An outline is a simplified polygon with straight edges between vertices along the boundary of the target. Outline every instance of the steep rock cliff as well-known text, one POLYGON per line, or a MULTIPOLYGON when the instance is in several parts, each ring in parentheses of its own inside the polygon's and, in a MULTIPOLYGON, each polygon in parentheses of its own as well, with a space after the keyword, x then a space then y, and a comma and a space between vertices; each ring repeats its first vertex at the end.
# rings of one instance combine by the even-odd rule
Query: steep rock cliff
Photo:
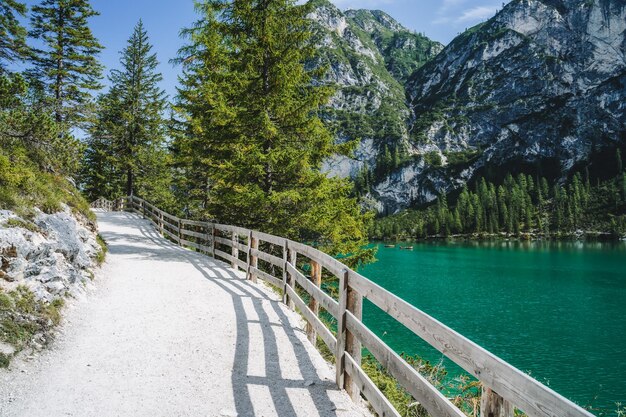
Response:
POLYGON ((461 34, 436 57, 414 73, 406 84, 413 114, 411 129, 411 153, 417 155, 438 154, 435 164, 426 164, 419 158, 398 169, 373 189, 373 194, 391 211, 432 200, 436 194, 453 190, 471 178, 477 172, 526 165, 542 170, 549 164, 560 177, 585 163, 601 149, 615 146, 626 139, 626 2, 617 0, 514 0, 492 19, 461 34))

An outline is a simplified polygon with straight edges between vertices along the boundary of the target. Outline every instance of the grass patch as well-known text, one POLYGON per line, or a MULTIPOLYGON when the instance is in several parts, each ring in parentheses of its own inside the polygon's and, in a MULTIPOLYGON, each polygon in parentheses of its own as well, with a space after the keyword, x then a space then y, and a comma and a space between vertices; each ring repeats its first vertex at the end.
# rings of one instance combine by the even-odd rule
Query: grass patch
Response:
MULTIPOLYGON (((402 354, 402 357, 434 386, 442 392, 460 409, 469 417, 478 417, 481 389, 480 382, 464 376, 453 379, 449 378, 446 368, 441 365, 434 365, 429 362, 418 357, 402 354)), ((362 367, 365 372, 403 417, 425 417, 430 416, 425 408, 415 400, 371 354, 367 353, 362 356, 362 367)))
POLYGON ((104 262, 106 258, 106 255, 108 251, 108 248, 105 240, 99 234, 96 236, 96 240, 100 247, 100 250, 96 256, 96 262, 98 266, 101 266, 104 262))
POLYGON ((336 361, 335 357, 335 353, 332 351, 330 349, 326 344, 321 337, 317 336, 316 345, 317 350, 319 351, 325 361, 329 363, 334 365, 336 361))
POLYGON ((10 363, 10 360, 9 356, 5 354, 0 352, 0 368, 7 368, 10 363))
POLYGON ((34 233, 43 233, 42 229, 38 226, 32 222, 19 218, 13 217, 4 222, 4 226, 8 228, 22 228, 30 231, 34 233))
POLYGON ((51 214, 62 210, 62 204, 67 204, 71 209, 73 213, 82 215, 90 221, 95 222, 95 215, 90 209, 89 204, 83 197, 73 184, 64 177, 59 175, 43 171, 31 161, 29 156, 24 149, 14 149, 10 152, 0 148, 0 209, 12 210, 22 217, 31 220, 35 215, 35 207, 46 213, 51 214))
MULTIPOLYGON (((64 300, 59 298, 49 302, 38 300, 30 290, 23 286, 19 286, 16 290, 8 292, 0 289, 0 341, 10 344, 16 349, 16 353, 26 348, 37 334, 49 334, 53 327, 59 324, 61 317, 61 310, 64 305, 64 300)), ((0 367, 5 367, 9 365, 11 357, 3 354, 0 358, 0 367)))

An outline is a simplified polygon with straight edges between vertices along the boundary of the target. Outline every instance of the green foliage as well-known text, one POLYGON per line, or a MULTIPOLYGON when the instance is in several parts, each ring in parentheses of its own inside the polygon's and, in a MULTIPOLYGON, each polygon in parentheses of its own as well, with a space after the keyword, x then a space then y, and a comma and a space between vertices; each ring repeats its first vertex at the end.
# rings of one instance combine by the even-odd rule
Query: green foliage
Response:
MULTIPOLYGON (((63 299, 56 299, 49 303, 36 299, 32 292, 22 285, 13 291, 6 292, 0 288, 0 341, 14 345, 17 353, 28 345, 35 334, 48 332, 61 321, 60 311, 64 304, 63 299)), ((8 366, 10 357, 4 356, 0 361, 0 365, 8 366)))
POLYGON ((467 149, 467 150, 455 152, 443 152, 447 160, 447 164, 453 166, 464 166, 469 164, 476 160, 481 154, 480 150, 471 149, 467 149))
POLYGON ((24 77, 18 74, 0 76, 0 141, 4 150, 8 152, 14 152, 24 151, 24 156, 32 160, 43 170, 65 174, 70 174, 76 170, 80 145, 78 141, 70 136, 62 134, 49 109, 39 102, 32 99, 32 91, 24 77))
POLYGON ((10 362, 10 357, 4 353, 0 352, 0 368, 6 368, 9 366, 10 362))
POLYGON ((15 210, 26 215, 30 214, 34 206, 48 213, 60 210, 63 202, 89 218, 94 218, 88 205, 64 174, 73 170, 75 162, 67 162, 73 157, 75 149, 73 145, 68 146, 68 142, 58 135, 59 131, 50 112, 29 100, 28 84, 21 75, 0 75, 0 208, 15 210))
MULTIPOLYGON (((463 375, 457 379, 450 379, 445 368, 440 365, 434 365, 418 357, 402 354, 402 357, 432 384, 450 398, 454 404, 459 407, 467 416, 478 417, 478 406, 480 399, 480 383, 463 375)), ((425 417, 429 415, 425 408, 414 399, 398 382, 370 353, 362 357, 362 367, 367 374, 399 413, 404 417, 425 417)))
POLYGON ((436 151, 432 151, 428 152, 423 155, 424 161, 428 166, 437 167, 441 167, 443 163, 440 153, 436 151))
POLYGON ((29 217, 32 213, 32 208, 36 207, 47 213, 53 213, 61 210, 62 204, 66 204, 72 208, 75 213, 79 213, 91 220, 95 220, 94 215, 89 208, 88 204, 72 184, 67 179, 50 173, 42 172, 29 160, 20 155, 8 155, 5 150, 0 150, 0 209, 13 210, 22 215, 29 217))
POLYGON ((375 182, 374 171, 371 170, 365 165, 354 178, 354 186, 355 192, 357 196, 361 197, 365 195, 370 192, 375 182))
MULTIPOLYGON (((417 143, 426 143, 428 139, 427 132, 435 126, 449 132, 453 132, 456 126, 462 126, 466 125, 468 121, 463 106, 455 96, 447 99, 441 99, 427 109, 422 112, 418 113, 414 124, 412 128, 412 139, 417 143)), ((490 103, 485 103, 484 107, 490 107, 490 103)))
POLYGON ((609 233, 615 236, 622 236, 626 231, 626 193, 623 175, 596 185, 592 187, 588 178, 584 180, 580 174, 575 174, 567 185, 554 184, 550 187, 547 180, 521 174, 516 177, 508 175, 499 186, 479 178, 474 189, 470 191, 467 186, 462 189, 453 206, 449 206, 446 196, 440 196, 433 205, 423 209, 407 211, 376 221, 369 234, 376 238, 422 238, 430 236, 449 236, 455 234, 494 234, 503 233, 515 235, 569 236, 580 230, 609 233))
POLYGON ((99 246, 100 246, 100 250, 96 256, 96 261, 98 266, 102 265, 106 259, 106 255, 108 251, 108 247, 105 240, 104 240, 100 234, 98 234, 96 238, 96 240, 99 246))
POLYGON ((320 248, 335 254, 349 254, 356 260, 362 252, 368 216, 362 215, 355 199, 349 197, 352 187, 347 181, 328 177, 320 172, 321 162, 335 151, 333 139, 317 115, 334 90, 311 82, 322 75, 319 70, 307 70, 303 63, 313 58, 315 54, 310 22, 306 17, 311 5, 297 5, 292 0, 270 0, 258 4, 252 1, 232 2, 215 0, 202 2, 197 6, 202 18, 195 26, 183 32, 190 43, 180 51, 178 60, 184 71, 177 108, 182 130, 173 143, 181 176, 180 190, 188 195, 188 208, 193 216, 209 218, 296 239, 318 242, 320 248))
POLYGON ((112 199, 124 194, 128 195, 132 194, 144 196, 164 209, 170 209, 173 204, 170 187, 169 155, 165 147, 165 123, 163 119, 163 113, 166 107, 165 93, 158 85, 162 80, 162 75, 157 71, 158 63, 143 23, 139 21, 121 54, 121 69, 112 71, 109 78, 112 85, 110 91, 99 98, 96 121, 91 126, 87 150, 85 154, 85 166, 81 178, 85 192, 92 200, 101 197, 112 199))
POLYGON ((26 5, 15 0, 3 0, 0 4, 0 76, 6 71, 5 64, 23 59, 28 54, 28 48, 26 44, 26 30, 20 23, 18 17, 24 17, 26 13, 26 5))
POLYGON ((395 20, 385 13, 379 10, 354 10, 349 13, 348 18, 367 34, 364 35, 371 38, 385 60, 385 66, 395 79, 404 84, 411 74, 435 56, 444 47, 439 43, 431 40, 422 34, 415 33, 402 28, 395 20))
POLYGON ((92 17, 98 15, 91 6, 88 0, 44 0, 38 5, 32 7, 30 36, 41 42, 43 48, 34 48, 32 58, 34 66, 33 75, 43 87, 52 106, 56 122, 63 125, 65 132, 85 121, 87 117, 91 97, 90 92, 101 88, 99 81, 103 66, 97 61, 96 56, 103 48, 93 35, 87 21, 92 17))
POLYGON ((30 231, 34 233, 42 233, 42 231, 37 225, 32 222, 28 221, 18 218, 12 217, 5 221, 3 226, 9 228, 22 228, 30 231))

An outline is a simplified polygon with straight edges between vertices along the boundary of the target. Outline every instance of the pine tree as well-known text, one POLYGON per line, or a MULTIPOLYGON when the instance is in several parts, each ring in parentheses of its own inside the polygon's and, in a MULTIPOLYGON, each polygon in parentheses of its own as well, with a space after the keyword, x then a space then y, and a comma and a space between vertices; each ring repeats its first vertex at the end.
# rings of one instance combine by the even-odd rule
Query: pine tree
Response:
POLYGON ((459 211, 458 206, 454 211, 454 225, 453 230, 454 228, 455 233, 463 233, 463 225, 459 211))
POLYGON ((91 127, 88 142, 88 150, 85 155, 86 169, 83 173, 83 181, 86 192, 101 193, 98 195, 114 198, 124 193, 142 195, 161 207, 168 208, 172 206, 169 165, 170 156, 165 148, 165 123, 162 116, 166 106, 165 92, 158 85, 162 78, 161 74, 157 71, 158 61, 141 20, 135 27, 125 49, 121 52, 120 69, 112 71, 109 78, 112 85, 110 91, 100 97, 98 101, 97 121, 91 127))
POLYGON ((79 125, 86 120, 91 100, 90 92, 101 88, 99 81, 103 69, 96 57, 103 48, 93 35, 88 25, 88 19, 99 14, 92 9, 88 0, 43 0, 41 4, 32 8, 30 36, 36 38, 43 44, 43 48, 33 49, 34 77, 43 84, 49 95, 56 121, 65 125, 67 131, 79 125))
POLYGON ((0 75, 6 72, 6 64, 23 59, 29 50, 26 44, 26 38, 27 30, 19 23, 18 16, 24 17, 27 9, 24 4, 15 0, 3 0, 0 4, 0 75))
POLYGON ((623 164, 621 154, 621 150, 618 148, 616 151, 617 172, 618 175, 622 173, 623 171, 623 164))
POLYGON ((382 153, 380 151, 377 161, 376 171, 379 179, 383 178, 391 172, 393 168, 393 157, 387 145, 384 145, 382 153))
POLYGON ((188 138, 178 138, 176 145, 179 149, 187 148, 201 159, 207 174, 206 209, 203 215, 215 217, 220 221, 294 238, 318 240, 323 248, 333 253, 358 253, 365 240, 366 221, 354 199, 348 197, 351 187, 346 181, 327 177, 319 171, 322 161, 334 153, 333 139, 317 115, 334 90, 312 82, 322 73, 308 71, 303 64, 317 53, 311 37, 311 22, 305 18, 311 9, 310 5, 297 5, 291 0, 238 1, 214 0, 200 3, 201 21, 185 33, 192 44, 182 50, 178 60, 185 71, 179 107, 191 133, 188 138))
POLYGON ((119 108, 120 102, 118 97, 110 92, 102 95, 98 98, 95 122, 91 125, 88 131, 89 135, 86 140, 87 144, 84 156, 80 178, 81 187, 85 195, 91 200, 104 197, 112 200, 122 195, 124 190, 122 165, 116 155, 117 150, 114 137, 122 123, 119 108))
MULTIPOLYGON (((129 195, 136 191, 135 177, 140 176, 144 179, 157 180, 158 172, 153 171, 157 165, 162 174, 167 174, 162 171, 165 157, 163 153, 164 131, 163 113, 166 106, 165 92, 158 86, 163 77, 158 71, 158 62, 156 54, 152 52, 152 46, 149 41, 148 35, 140 19, 120 57, 121 69, 112 71, 109 79, 112 84, 111 93, 118 97, 116 105, 120 112, 121 125, 116 136, 116 153, 123 167, 126 180, 125 192, 129 195)), ((150 184, 144 180, 144 185, 150 184)))
POLYGON ((196 10, 202 16, 193 27, 182 30, 182 36, 190 42, 179 50, 178 58, 172 61, 183 66, 183 75, 180 79, 172 131, 175 137, 172 147, 175 158, 174 165, 176 173, 180 173, 175 179, 179 197, 185 204, 185 210, 193 216, 209 218, 213 215, 208 212, 209 198, 211 191, 211 174, 219 169, 219 161, 227 157, 225 143, 228 133, 227 129, 234 115, 234 102, 228 103, 228 97, 233 95, 231 88, 237 85, 233 72, 229 71, 231 57, 228 52, 219 16, 223 13, 227 5, 223 3, 207 2, 196 2, 196 10))
POLYGON ((393 170, 399 166, 400 164, 400 157, 399 153, 398 145, 394 145, 392 149, 392 155, 391 170, 393 170))

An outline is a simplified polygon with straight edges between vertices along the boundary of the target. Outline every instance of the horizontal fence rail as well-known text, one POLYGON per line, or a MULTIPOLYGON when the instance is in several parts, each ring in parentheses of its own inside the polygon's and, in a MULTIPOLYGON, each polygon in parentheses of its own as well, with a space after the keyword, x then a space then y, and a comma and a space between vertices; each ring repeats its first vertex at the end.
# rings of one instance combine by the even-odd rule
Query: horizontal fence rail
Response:
POLYGON ((434 417, 462 417, 464 413, 403 358, 395 352, 362 322, 362 303, 364 297, 482 382, 481 417, 513 417, 515 408, 532 417, 594 417, 590 413, 407 302, 349 268, 336 259, 310 246, 284 238, 235 226, 179 218, 163 211, 145 200, 132 196, 113 201, 98 198, 91 207, 109 210, 129 210, 140 214, 151 222, 163 236, 181 245, 230 263, 231 267, 245 272, 248 280, 256 281, 260 279, 277 288, 288 306, 300 312, 307 323, 307 336, 314 344, 319 336, 333 354, 336 362, 336 381, 339 387, 344 388, 355 401, 362 394, 379 416, 400 416, 398 412, 361 367, 361 350, 365 347, 389 373, 434 417), (323 270, 338 280, 338 294, 334 298, 321 288, 323 270), (320 308, 337 321, 336 335, 320 318, 320 308))
POLYGON ((113 211, 114 209, 115 202, 113 202, 104 198, 99 198, 90 204, 90 207, 96 209, 101 209, 107 211, 113 211))

